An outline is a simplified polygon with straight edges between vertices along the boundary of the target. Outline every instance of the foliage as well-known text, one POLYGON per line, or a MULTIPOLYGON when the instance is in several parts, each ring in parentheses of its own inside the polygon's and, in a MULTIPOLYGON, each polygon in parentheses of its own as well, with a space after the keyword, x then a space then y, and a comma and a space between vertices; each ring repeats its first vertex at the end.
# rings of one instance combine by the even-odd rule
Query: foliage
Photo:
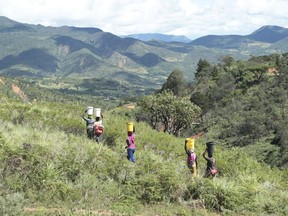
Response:
POLYGON ((189 99, 184 97, 182 98, 176 96, 172 93, 168 91, 164 91, 164 92, 153 95, 148 96, 141 98, 138 104, 142 108, 141 112, 143 112, 149 117, 150 123, 155 130, 159 124, 164 127, 163 131, 179 136, 182 131, 190 126, 198 120, 201 113, 200 108, 189 101, 189 99))
MULTIPOLYGON (((253 211, 257 214, 287 214, 287 171, 282 171, 257 162, 240 149, 223 150, 220 145, 216 145, 216 156, 219 175, 215 180, 203 179, 201 175, 205 169, 205 160, 199 156, 199 174, 193 180, 185 164, 186 156, 183 148, 184 138, 178 137, 155 131, 144 122, 135 122, 135 111, 121 106, 105 112, 104 119, 105 131, 103 143, 98 144, 86 138, 84 124, 78 114, 82 112, 82 107, 75 104, 49 103, 35 103, 31 105, 12 101, 1 103, 0 148, 0 180, 1 186, 0 190, 1 210, 3 214, 16 215, 21 212, 22 215, 66 214, 71 215, 96 215, 105 210, 108 214, 143 215, 203 215, 220 213, 251 215, 253 211), (129 162, 126 158, 125 142, 126 134, 126 125, 127 121, 134 121, 136 129, 136 164, 129 162), (79 133, 64 129, 71 126, 72 121, 79 133)), ((196 146, 197 153, 205 149, 205 140, 199 139, 196 146)))
MULTIPOLYGON (((131 38, 123 38, 96 28, 81 28, 68 26, 58 27, 45 27, 41 25, 33 25, 16 22, 5 17, 0 17, 0 31, 1 35, 0 42, 1 49, 0 58, 0 75, 5 76, 32 79, 44 79, 59 78, 70 86, 74 85, 75 80, 84 80, 73 87, 79 88, 76 94, 87 94, 108 97, 124 97, 129 95, 140 95, 144 93, 148 93, 162 86, 170 72, 176 69, 182 70, 186 81, 194 81, 194 74, 197 68, 197 61, 205 59, 217 64, 224 55, 223 61, 229 66, 233 58, 242 59, 247 59, 252 55, 256 56, 274 53, 282 53, 288 50, 285 40, 279 40, 286 36, 286 29, 271 31, 270 27, 262 28, 258 31, 256 37, 246 36, 209 36, 198 39, 190 43, 181 43, 157 41, 142 41, 131 38), (97 82, 98 89, 89 89, 89 79, 100 80, 104 82, 97 82), (273 39, 268 43, 263 43, 263 38, 273 39)), ((70 88, 63 88, 63 90, 71 92, 70 88)), ((50 85, 56 85, 51 80, 50 85)))
POLYGON ((0 193, 0 206, 1 206, 0 210, 0 214, 3 215, 7 215, 16 216, 21 214, 22 210, 25 205, 25 200, 23 196, 23 194, 19 193, 15 192, 17 193, 12 193, 4 194, 0 193))
POLYGON ((178 70, 174 70, 168 77, 165 83, 163 84, 161 89, 160 92, 161 93, 165 91, 171 91, 174 95, 179 96, 183 96, 185 92, 186 88, 187 90, 185 79, 184 81, 184 76, 182 71, 178 70))
MULTIPOLYGON (((28 101, 24 101, 8 89, 16 80, 4 78, 0 84, 1 91, 0 116, 0 213, 4 215, 45 215, 49 214, 64 215, 98 215, 102 213, 130 215, 220 215, 286 215, 288 198, 287 146, 287 69, 288 55, 253 58, 248 61, 234 61, 230 58, 223 59, 223 63, 215 65, 208 63, 199 72, 198 80, 189 87, 193 92, 190 99, 195 100, 195 93, 205 96, 199 106, 205 106, 201 124, 192 126, 195 131, 207 126, 208 130, 203 137, 198 139, 195 146, 199 164, 197 177, 192 178, 186 165, 186 155, 183 148, 185 138, 156 131, 141 119, 151 120, 154 126, 163 122, 159 115, 163 113, 175 122, 183 120, 186 126, 199 116, 201 109, 187 98, 176 96, 169 91, 143 97, 139 102, 130 107, 125 105, 114 108, 115 104, 93 101, 94 98, 78 97, 72 94, 58 94, 53 98, 53 92, 40 88, 29 88, 30 82, 16 82, 28 95, 28 101), (87 105, 98 105, 103 107, 105 132, 103 142, 98 144, 85 137, 85 126, 81 116, 87 105), (204 151, 206 140, 213 140, 215 144, 215 153, 218 175, 213 179, 202 179, 206 162, 199 153, 204 151), (126 124, 132 120, 136 128, 136 163, 129 162, 126 158, 125 142, 126 136, 126 124), (278 74, 263 73, 264 69, 277 67, 278 74), (32 100, 37 93, 39 89, 42 99, 32 100), (141 112, 141 108, 146 108, 148 113, 141 112)), ((177 130, 176 124, 170 128, 177 130)))
POLYGON ((223 63, 215 65, 203 60, 199 61, 196 77, 197 81, 192 87, 191 101, 201 107, 203 111, 203 123, 201 127, 208 128, 211 136, 228 146, 241 146, 254 145, 261 149, 251 148, 246 149, 255 149, 252 155, 257 155, 257 152, 263 152, 261 148, 267 149, 266 157, 261 159, 273 166, 287 167, 287 150, 286 135, 287 133, 285 123, 287 119, 287 114, 286 109, 288 97, 287 90, 287 54, 277 55, 253 57, 247 61, 236 61, 227 57, 223 59, 223 63), (257 143, 262 143, 262 145, 255 145, 257 143))

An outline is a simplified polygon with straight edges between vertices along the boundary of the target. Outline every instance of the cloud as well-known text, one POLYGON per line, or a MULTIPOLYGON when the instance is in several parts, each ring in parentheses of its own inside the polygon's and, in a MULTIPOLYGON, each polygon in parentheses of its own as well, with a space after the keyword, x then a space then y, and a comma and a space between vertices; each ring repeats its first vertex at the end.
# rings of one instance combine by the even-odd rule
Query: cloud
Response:
POLYGON ((183 0, 109 0, 83 0, 79 1, 63 0, 10 0, 8 1, 0 1, 0 15, 21 22, 33 24, 41 24, 47 26, 64 26, 64 25, 84 27, 95 27, 118 35, 122 35, 140 33, 158 33, 184 35, 192 39, 198 37, 210 34, 239 34, 243 35, 251 33, 264 25, 278 25, 283 27, 287 26, 288 16, 286 10, 288 4, 287 0, 183 0))

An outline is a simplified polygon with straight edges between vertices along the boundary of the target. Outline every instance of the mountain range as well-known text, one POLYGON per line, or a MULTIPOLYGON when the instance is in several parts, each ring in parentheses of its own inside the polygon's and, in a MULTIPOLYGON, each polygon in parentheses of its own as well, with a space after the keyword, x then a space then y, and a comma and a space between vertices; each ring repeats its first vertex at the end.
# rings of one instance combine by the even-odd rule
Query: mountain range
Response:
POLYGON ((188 43, 192 40, 183 35, 177 36, 179 35, 170 35, 155 33, 144 33, 142 34, 133 34, 122 36, 124 38, 129 38, 129 37, 144 41, 153 41, 153 40, 165 42, 179 42, 188 43))
POLYGON ((153 34, 132 35, 124 37, 105 32, 98 28, 83 28, 70 26, 56 27, 27 24, 14 21, 6 17, 0 17, 0 76, 7 76, 37 79, 58 79, 73 80, 81 86, 87 86, 92 79, 115 85, 128 87, 133 86, 138 89, 156 88, 163 84, 171 72, 176 69, 183 71, 185 78, 189 81, 193 81, 199 59, 205 59, 211 62, 217 62, 224 56, 228 55, 238 60, 247 59, 252 56, 267 55, 275 53, 281 54, 288 51, 288 29, 278 26, 264 26, 247 36, 235 35, 208 35, 189 41, 186 37, 169 35, 153 34))

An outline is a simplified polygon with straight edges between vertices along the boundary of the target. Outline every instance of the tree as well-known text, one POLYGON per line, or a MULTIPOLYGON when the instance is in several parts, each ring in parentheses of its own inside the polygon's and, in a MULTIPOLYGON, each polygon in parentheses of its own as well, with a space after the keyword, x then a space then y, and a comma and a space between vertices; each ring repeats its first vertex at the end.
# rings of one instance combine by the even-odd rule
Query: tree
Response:
POLYGON ((145 96, 141 98, 138 104, 142 109, 141 112, 145 113, 150 120, 150 124, 155 130, 159 124, 164 127, 163 131, 174 135, 179 136, 183 130, 189 128, 191 125, 199 120, 201 113, 201 109, 196 105, 190 102, 189 98, 185 97, 176 97, 173 93, 168 91, 164 91, 164 92, 153 95, 145 96))
POLYGON ((174 70, 169 76, 166 81, 163 85, 160 91, 161 92, 168 91, 172 91, 174 95, 179 96, 183 95, 186 88, 186 83, 184 79, 183 72, 179 70, 174 70))
POLYGON ((236 61, 232 58, 234 57, 228 56, 224 56, 222 60, 222 61, 224 65, 224 67, 230 67, 231 66, 233 62, 234 62, 236 61))
POLYGON ((195 92, 191 95, 190 100, 190 101, 200 107, 201 107, 201 108, 203 112, 204 115, 208 110, 212 109, 213 105, 213 103, 211 99, 211 96, 208 94, 204 94, 200 92, 195 92))
POLYGON ((207 75, 206 70, 207 72, 207 69, 211 67, 210 63, 206 60, 204 59, 200 59, 197 64, 197 68, 196 70, 195 77, 197 80, 201 77, 207 75))

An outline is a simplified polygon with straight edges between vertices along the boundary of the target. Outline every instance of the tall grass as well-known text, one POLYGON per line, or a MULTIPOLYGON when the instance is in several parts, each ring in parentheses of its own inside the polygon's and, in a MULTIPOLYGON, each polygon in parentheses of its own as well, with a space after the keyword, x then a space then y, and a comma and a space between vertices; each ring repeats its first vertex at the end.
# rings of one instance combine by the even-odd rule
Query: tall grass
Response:
POLYGON ((0 193, 1 215, 12 215, 27 214, 44 215, 54 209, 57 214, 77 215, 98 214, 100 210, 105 210, 111 214, 123 213, 127 215, 194 215, 222 214, 235 215, 284 215, 288 213, 287 179, 288 175, 287 170, 282 171, 257 162, 242 150, 237 148, 227 150, 223 147, 217 145, 215 155, 220 174, 215 179, 207 179, 201 178, 207 162, 200 155, 205 148, 205 139, 199 139, 196 144, 199 163, 199 174, 193 179, 185 163, 187 159, 184 150, 184 138, 177 138, 170 135, 152 130, 148 125, 142 122, 135 122, 132 114, 127 116, 127 110, 119 108, 106 112, 104 119, 105 131, 103 142, 99 144, 86 138, 84 121, 81 119, 82 107, 72 107, 58 104, 54 106, 50 104, 23 105, 14 103, 14 107, 8 104, 2 104, 0 132, 0 193), (134 121, 136 132, 136 163, 129 162, 126 158, 125 140, 126 136, 126 125, 127 121, 134 121), (72 123, 75 130, 68 130, 72 123), (6 116, 3 110, 11 113, 6 116), (65 114, 65 109, 70 112, 65 114), (22 121, 18 121, 21 115, 22 121))

